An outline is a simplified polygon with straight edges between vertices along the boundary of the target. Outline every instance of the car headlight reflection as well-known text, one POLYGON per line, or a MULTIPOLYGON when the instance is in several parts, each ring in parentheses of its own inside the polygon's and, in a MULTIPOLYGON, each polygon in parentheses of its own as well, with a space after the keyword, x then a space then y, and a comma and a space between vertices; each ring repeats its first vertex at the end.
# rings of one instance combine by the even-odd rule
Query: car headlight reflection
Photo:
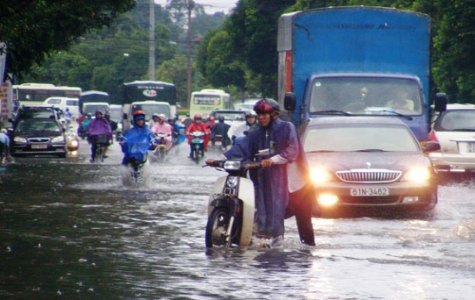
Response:
POLYGON ((311 168, 310 171, 310 177, 312 181, 312 182, 317 184, 327 182, 331 180, 332 176, 330 172, 323 168, 311 168))
POLYGON ((428 167, 417 167, 411 169, 407 172, 406 173, 404 177, 404 180, 416 182, 421 182, 429 180, 431 176, 431 173, 428 167))

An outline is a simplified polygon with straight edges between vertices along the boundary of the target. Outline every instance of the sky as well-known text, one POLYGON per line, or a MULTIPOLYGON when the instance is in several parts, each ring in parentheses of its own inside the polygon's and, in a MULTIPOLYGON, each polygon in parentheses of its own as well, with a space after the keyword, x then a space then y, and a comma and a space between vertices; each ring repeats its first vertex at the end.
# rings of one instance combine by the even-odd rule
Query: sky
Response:
MULTIPOLYGON (((239 0, 194 0, 195 3, 202 5, 204 5, 206 12, 211 14, 215 12, 221 11, 225 13, 230 13, 230 10, 234 8, 239 0)), ((159 5, 165 6, 167 2, 167 0, 154 0, 156 4, 161 4, 159 5)))

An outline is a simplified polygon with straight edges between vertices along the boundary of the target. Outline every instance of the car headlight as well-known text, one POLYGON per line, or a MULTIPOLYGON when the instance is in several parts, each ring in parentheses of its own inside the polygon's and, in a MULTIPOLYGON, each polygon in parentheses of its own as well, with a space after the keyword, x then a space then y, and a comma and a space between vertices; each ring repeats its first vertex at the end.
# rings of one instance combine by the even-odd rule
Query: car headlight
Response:
POLYGON ((19 136, 15 137, 14 138, 14 142, 17 143, 27 143, 27 139, 22 137, 17 137, 19 136))
POLYGON ((312 181, 312 182, 317 184, 326 182, 331 181, 332 177, 331 173, 327 170, 323 168, 310 168, 310 177, 312 181))
POLYGON ((58 137, 54 137, 51 141, 53 143, 60 143, 65 141, 64 137, 62 136, 56 136, 58 137))
POLYGON ((431 173, 428 167, 415 167, 406 172, 405 176, 402 178, 407 181, 420 182, 426 181, 430 179, 431 175, 431 173))

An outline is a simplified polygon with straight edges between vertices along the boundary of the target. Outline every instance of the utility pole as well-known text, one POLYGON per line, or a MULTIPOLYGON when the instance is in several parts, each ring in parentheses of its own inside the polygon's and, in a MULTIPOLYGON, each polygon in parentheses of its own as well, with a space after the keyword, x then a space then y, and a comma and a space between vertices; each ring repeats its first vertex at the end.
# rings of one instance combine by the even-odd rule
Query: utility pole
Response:
POLYGON ((150 0, 150 14, 149 21, 150 25, 149 36, 149 80, 151 81, 155 81, 155 14, 154 9, 155 5, 154 0, 150 0))
POLYGON ((187 34, 187 85, 187 102, 189 108, 190 106, 190 99, 192 91, 192 49, 193 45, 192 44, 191 34, 192 29, 191 14, 194 4, 193 0, 188 0, 187 11, 187 18, 188 16, 187 25, 188 29, 187 34))

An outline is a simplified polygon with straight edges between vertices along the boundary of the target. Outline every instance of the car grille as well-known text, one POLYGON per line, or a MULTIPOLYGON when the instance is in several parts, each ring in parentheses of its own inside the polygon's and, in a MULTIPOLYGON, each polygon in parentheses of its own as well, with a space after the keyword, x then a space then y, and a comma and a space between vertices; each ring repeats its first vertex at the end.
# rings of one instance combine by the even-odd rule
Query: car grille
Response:
POLYGON ((401 175, 401 171, 382 170, 368 169, 362 170, 356 170, 340 171, 336 172, 337 177, 344 182, 353 183, 382 183, 393 182, 399 179, 401 175))
POLYGON ((32 143, 45 143, 49 142, 50 138, 29 138, 28 141, 32 143))

